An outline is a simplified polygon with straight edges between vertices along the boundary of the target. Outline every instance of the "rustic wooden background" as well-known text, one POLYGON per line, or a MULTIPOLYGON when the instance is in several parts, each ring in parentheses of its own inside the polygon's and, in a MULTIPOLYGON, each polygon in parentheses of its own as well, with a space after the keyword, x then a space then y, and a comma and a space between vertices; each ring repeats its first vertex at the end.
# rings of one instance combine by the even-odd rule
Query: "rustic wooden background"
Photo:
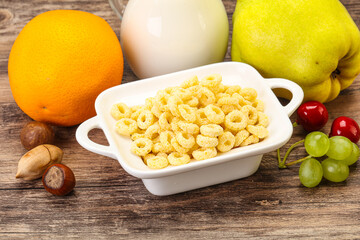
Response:
MULTIPOLYGON (((26 151, 19 142, 19 134, 23 125, 30 120, 17 106, 11 94, 7 73, 7 60, 12 45, 18 34, 27 22, 40 13, 55 9, 76 9, 91 12, 105 19, 119 36, 120 23, 106 0, 87 1, 79 0, 52 1, 36 0, 31 1, 9 0, 0 0, 0 152, 0 239, 43 239, 64 238, 97 239, 227 239, 241 238, 268 239, 289 238, 322 239, 360 239, 360 170, 355 166, 351 167, 350 177, 344 183, 331 183, 324 180, 319 187, 308 189, 300 185, 298 177, 298 165, 284 170, 278 170, 275 151, 265 155, 260 167, 255 174, 247 178, 171 196, 159 197, 151 195, 144 187, 141 181, 127 174, 120 166, 116 160, 94 154, 82 148, 75 140, 76 127, 66 128, 56 128, 56 144, 63 149, 65 154, 63 162, 74 170, 77 180, 77 185, 73 193, 65 197, 55 197, 45 191, 40 180, 24 181, 14 178, 18 160, 26 151)), ((360 121, 360 81, 359 76, 353 85, 342 93, 336 100, 326 105, 329 111, 329 122, 323 131, 328 132, 333 119, 341 115, 348 115, 360 121)), ((360 0, 342 0, 359 27, 360 25, 360 0)), ((236 0, 224 0, 230 21, 235 7, 236 0)), ((293 137, 285 148, 306 135, 301 128, 296 128, 293 137)), ((105 144, 106 140, 100 130, 91 132, 92 140, 105 144)), ((126 64, 124 78, 124 82, 133 81, 137 79, 126 64)), ((301 147, 296 150, 292 159, 303 157, 305 150, 301 147)), ((231 60, 228 52, 226 60, 231 60)))

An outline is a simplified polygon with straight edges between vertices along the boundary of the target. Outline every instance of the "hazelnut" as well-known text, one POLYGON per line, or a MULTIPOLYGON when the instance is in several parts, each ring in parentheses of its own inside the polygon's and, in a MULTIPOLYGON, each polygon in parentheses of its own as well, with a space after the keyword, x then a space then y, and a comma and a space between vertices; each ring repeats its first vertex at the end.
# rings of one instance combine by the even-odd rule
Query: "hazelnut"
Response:
POLYGON ((20 135, 22 145, 28 150, 32 149, 37 146, 43 144, 53 144, 55 135, 53 129, 48 125, 44 123, 35 121, 34 121, 27 123, 23 128, 20 135))
POLYGON ((72 191, 75 186, 76 182, 75 177, 71 169, 65 165, 63 164, 54 164, 50 166, 45 170, 45 171, 42 178, 42 182, 45 189, 49 192, 55 195, 60 196, 66 195, 72 191))

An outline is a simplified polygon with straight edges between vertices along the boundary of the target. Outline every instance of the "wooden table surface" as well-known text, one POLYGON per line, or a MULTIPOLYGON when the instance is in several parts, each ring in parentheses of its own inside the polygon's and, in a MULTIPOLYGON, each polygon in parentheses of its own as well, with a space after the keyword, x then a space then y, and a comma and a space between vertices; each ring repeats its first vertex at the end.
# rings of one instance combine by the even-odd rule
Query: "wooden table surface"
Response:
MULTIPOLYGON (((20 110, 13 99, 8 82, 7 61, 11 47, 19 32, 30 19, 43 12, 55 9, 76 9, 91 12, 105 19, 119 36, 120 23, 106 0, 88 1, 71 0, 61 1, 37 1, 0 0, 0 184, 0 239, 51 239, 55 238, 108 239, 231 239, 239 238, 270 239, 288 238, 325 239, 360 239, 360 170, 355 166, 351 167, 350 177, 344 183, 331 183, 325 180, 318 187, 310 189, 301 186, 298 177, 298 165, 284 170, 278 170, 275 152, 265 154, 258 171, 253 175, 247 178, 175 195, 162 197, 154 196, 147 191, 140 180, 129 175, 120 166, 117 160, 91 153, 80 146, 75 139, 76 126, 68 128, 56 128, 56 145, 64 149, 63 163, 72 168, 76 176, 77 184, 73 193, 65 197, 53 196, 44 190, 40 180, 26 181, 15 179, 18 160, 26 151, 20 143, 19 136, 22 126, 31 119, 20 110)), ((333 119, 343 114, 360 120, 360 76, 352 86, 342 92, 336 100, 326 104, 329 111, 329 121, 323 130, 328 132, 333 119)), ((341 0, 359 27, 360 25, 360 0, 341 0)), ((282 155, 290 144, 303 138, 305 134, 299 126, 294 131, 293 137, 281 151, 282 155)), ((106 140, 100 129, 90 133, 93 140, 106 145, 106 140)), ((230 23, 236 0, 224 0, 230 23)), ((124 83, 137 80, 129 68, 125 64, 124 83)), ((296 148, 292 159, 296 159, 304 156, 304 147, 296 148)), ((229 51, 225 60, 230 60, 229 51)))

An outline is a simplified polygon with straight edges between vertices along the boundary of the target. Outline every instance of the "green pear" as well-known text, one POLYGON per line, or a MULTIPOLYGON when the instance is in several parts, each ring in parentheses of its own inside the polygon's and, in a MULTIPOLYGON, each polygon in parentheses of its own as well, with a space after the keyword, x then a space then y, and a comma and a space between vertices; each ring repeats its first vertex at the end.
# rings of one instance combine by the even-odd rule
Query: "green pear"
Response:
POLYGON ((233 61, 239 61, 247 63, 254 67, 266 78, 284 78, 294 81, 303 88, 305 95, 304 101, 315 100, 322 102, 327 102, 336 98, 340 91, 350 86, 360 71, 360 35, 359 30, 344 6, 337 0, 238 0, 233 17, 233 30, 231 56, 233 61))

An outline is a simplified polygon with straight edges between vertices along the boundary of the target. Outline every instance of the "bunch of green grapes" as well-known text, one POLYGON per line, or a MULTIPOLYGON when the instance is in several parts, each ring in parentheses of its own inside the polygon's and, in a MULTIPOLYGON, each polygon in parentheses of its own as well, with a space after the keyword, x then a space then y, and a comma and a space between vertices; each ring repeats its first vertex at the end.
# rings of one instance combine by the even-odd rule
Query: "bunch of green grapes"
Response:
POLYGON ((325 134, 318 131, 309 133, 306 137, 304 143, 306 152, 309 154, 309 158, 302 162, 299 171, 299 177, 302 184, 307 187, 315 187, 320 183, 323 177, 328 180, 334 182, 341 182, 347 179, 349 175, 349 166, 355 163, 358 159, 360 155, 360 151, 358 146, 347 138, 342 136, 334 136, 330 138, 325 134), (314 158, 319 158, 325 156, 326 154, 327 158, 321 162, 314 158))

